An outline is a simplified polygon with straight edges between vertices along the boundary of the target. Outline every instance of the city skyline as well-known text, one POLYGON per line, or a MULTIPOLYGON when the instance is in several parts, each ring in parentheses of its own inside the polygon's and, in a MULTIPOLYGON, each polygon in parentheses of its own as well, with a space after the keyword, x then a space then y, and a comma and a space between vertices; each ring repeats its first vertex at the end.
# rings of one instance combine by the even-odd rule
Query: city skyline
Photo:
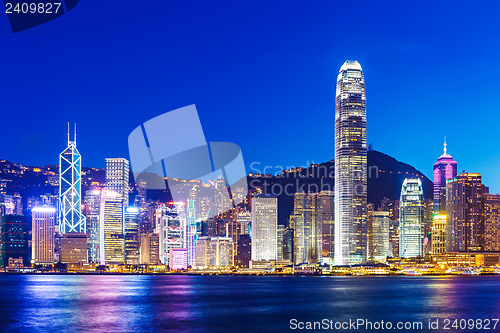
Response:
MULTIPOLYGON (((220 3, 199 11, 184 4, 156 4, 158 13, 168 13, 169 20, 159 19, 163 23, 131 26, 117 19, 111 29, 102 15, 83 5, 57 20, 13 36, 4 33, 0 38, 6 49, 17 49, 18 53, 4 52, 0 57, 4 63, 12 64, 6 69, 3 90, 6 96, 3 113, 5 122, 11 124, 0 133, 0 140, 11 143, 1 148, 0 157, 16 163, 38 165, 55 164, 56 145, 64 135, 54 136, 68 120, 79 124, 79 148, 87 166, 103 168, 105 157, 128 157, 126 142, 128 134, 139 124, 165 111, 196 103, 209 140, 225 139, 241 146, 247 164, 257 160, 264 165, 303 165, 307 160, 319 163, 333 158, 333 143, 326 139, 335 133, 326 120, 333 120, 335 77, 339 67, 348 58, 358 59, 363 65, 369 88, 368 121, 372 124, 367 140, 376 149, 414 166, 431 178, 432 170, 429 165, 441 151, 440 143, 447 135, 450 152, 460 164, 460 171, 480 172, 493 191, 500 192, 500 177, 495 171, 500 165, 500 153, 495 148, 497 133, 493 126, 498 115, 495 94, 499 87, 494 77, 500 72, 500 66, 495 54, 499 46, 481 32, 493 29, 494 18, 478 20, 467 28, 452 16, 490 17, 495 10, 486 13, 459 5, 434 4, 432 12, 424 10, 425 6, 414 8, 410 4, 386 5, 368 3, 353 5, 324 3, 322 12, 289 1, 285 7, 289 15, 276 15, 284 6, 271 2, 259 26, 251 31, 245 28, 257 13, 257 9, 250 9, 235 22, 220 3), (340 11, 354 8, 362 19, 349 35, 338 34, 339 27, 348 26, 349 18, 340 16, 335 20, 328 19, 340 11), (273 145, 266 145, 268 138, 233 129, 235 124, 243 124, 249 128, 255 122, 267 133, 276 138, 282 148, 278 152, 273 145), (471 109, 482 116, 469 119, 473 134, 469 137, 459 134, 463 118, 469 115, 471 109), (47 68, 65 68, 55 72, 36 67, 29 59, 41 49, 47 68), (406 123, 412 123, 421 135, 409 141, 396 139, 405 137, 406 123), (302 128, 310 133, 307 141, 293 134, 302 128), (113 55, 112 60, 95 55, 94 48, 113 55), (198 18, 194 27, 185 22, 193 15, 198 18), (293 18, 304 11, 308 13, 299 23, 293 18), (217 18, 216 26, 207 21, 209 16, 217 18), (208 57, 200 58, 197 54, 200 47, 208 57), (20 114, 31 120, 24 123, 18 121, 20 114), (58 98, 50 98, 58 86, 58 98), (209 43, 215 34, 220 42, 209 43), (176 36, 163 33, 176 30, 176 36), (494 121, 481 122, 483 117, 494 121), (479 101, 474 96, 486 96, 479 101)), ((133 18, 137 15, 125 0, 118 14, 133 18)), ((5 16, 0 21, 0 32, 10 29, 5 16)), ((103 3, 103 10, 115 10, 111 4, 103 3)), ((242 5, 232 4, 234 10, 242 5)))

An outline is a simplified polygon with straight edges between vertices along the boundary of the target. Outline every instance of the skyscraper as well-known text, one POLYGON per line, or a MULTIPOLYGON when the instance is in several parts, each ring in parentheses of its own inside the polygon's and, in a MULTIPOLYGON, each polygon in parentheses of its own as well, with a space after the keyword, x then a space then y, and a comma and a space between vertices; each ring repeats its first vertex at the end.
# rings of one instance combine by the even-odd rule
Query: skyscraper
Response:
POLYGON ((277 260, 283 260, 283 256, 284 240, 285 226, 283 225, 277 225, 277 260))
POLYGON ((9 259, 20 259, 21 257, 24 266, 29 266, 30 264, 31 252, 29 248, 29 240, 30 224, 27 216, 15 215, 5 215, 0 217, 0 268, 4 268, 9 265, 9 259))
POLYGON ((252 226, 252 232, 251 257, 253 261, 272 260, 277 260, 277 224, 278 220, 277 211, 278 198, 270 195, 259 194, 252 198, 251 210, 252 218, 251 224, 252 226))
POLYGON ((184 207, 181 203, 175 203, 172 205, 163 205, 157 208, 157 213, 161 214, 159 218, 160 225, 158 230, 160 237, 160 259, 162 263, 171 266, 170 259, 172 250, 174 249, 185 248, 186 218, 184 207))
POLYGON ((364 263, 367 258, 367 216, 366 212, 367 200, 367 155, 366 132, 366 101, 364 76, 360 64, 356 61, 347 60, 342 66, 337 79, 335 121, 335 262, 342 265, 354 263, 364 263))
POLYGON ((482 212, 484 227, 484 240, 483 238, 484 246, 483 251, 500 251, 500 195, 497 194, 483 193, 483 214, 482 212))
POLYGON ((102 205, 102 218, 104 222, 103 239, 104 251, 104 255, 101 259, 101 263, 105 262, 107 264, 117 264, 124 263, 124 202, 122 196, 116 192, 106 190, 106 191, 102 205))
POLYGON ((317 261, 321 255, 321 226, 319 222, 319 216, 318 197, 316 193, 304 193, 299 192, 294 194, 294 253, 293 255, 295 264, 297 264, 317 261))
POLYGON ((389 211, 373 211, 368 213, 368 214, 369 256, 379 261, 385 261, 388 256, 390 256, 391 251, 390 246, 390 224, 389 211))
POLYGON ((433 217, 432 230, 432 234, 431 255, 441 255, 445 254, 446 250, 446 236, 447 214, 437 214, 433 217))
POLYGON ((101 189, 94 189, 92 190, 86 190, 84 198, 84 209, 83 209, 86 219, 88 258, 89 263, 100 263, 100 245, 101 223, 100 215, 101 201, 101 189))
POLYGON ((130 265, 138 265, 140 260, 139 252, 140 248, 139 241, 140 243, 139 234, 139 208, 131 206, 125 208, 124 219, 124 258, 125 264, 130 265))
POLYGON ((447 183, 446 206, 449 219, 446 233, 447 241, 447 252, 476 251, 481 251, 483 241, 482 218, 482 192, 481 175, 477 173, 462 173, 447 183))
POLYGON ((73 140, 70 140, 69 123, 68 124, 68 147, 60 154, 59 163, 60 170, 59 175, 59 226, 61 234, 68 233, 86 233, 86 221, 81 209, 81 157, 76 147, 76 123, 73 140))
POLYGON ((414 179, 406 178, 403 183, 401 192, 400 203, 400 241, 399 250, 401 258, 406 258, 422 256, 424 255, 424 245, 423 241, 424 237, 424 205, 423 190, 421 180, 418 178, 414 179))
POLYGON ((188 253, 188 266, 194 267, 196 263, 196 244, 198 237, 198 229, 196 217, 196 190, 194 187, 190 192, 190 194, 186 204, 188 204, 186 212, 187 219, 186 232, 186 246, 188 253))
POLYGON ((129 161, 123 158, 106 158, 106 190, 116 192, 120 198, 122 198, 124 202, 124 206, 128 206, 129 197, 129 161))
POLYGON ((32 210, 32 261, 37 264, 50 264, 54 263, 54 257, 55 243, 54 239, 55 233, 55 229, 56 209, 53 207, 34 207, 32 210))
POLYGON ((434 165, 434 212, 437 213, 446 213, 446 185, 447 181, 452 179, 457 176, 457 162, 453 160, 452 156, 447 153, 447 144, 445 139, 444 148, 444 153, 439 157, 437 162, 434 165))
POLYGON ((335 216, 334 212, 335 200, 334 196, 334 192, 330 191, 322 191, 318 194, 319 208, 319 221, 321 229, 321 256, 333 258, 334 256, 334 238, 335 234, 334 221, 335 216))

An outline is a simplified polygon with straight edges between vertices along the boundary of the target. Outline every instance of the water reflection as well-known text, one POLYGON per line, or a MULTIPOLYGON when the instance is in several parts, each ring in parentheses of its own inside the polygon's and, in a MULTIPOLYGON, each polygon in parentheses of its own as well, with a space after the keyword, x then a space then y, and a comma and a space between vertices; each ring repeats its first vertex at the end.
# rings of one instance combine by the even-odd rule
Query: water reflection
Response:
POLYGON ((0 276, 0 331, 86 331, 109 332, 166 330, 175 331, 221 331, 234 332, 236 326, 245 331, 288 331, 290 318, 306 321, 320 321, 325 318, 339 321, 360 318, 371 320, 400 321, 417 320, 425 322, 434 318, 495 318, 500 312, 500 277, 328 277, 272 277, 214 276, 102 275, 98 276, 82 275, 43 275, 9 276, 0 276))

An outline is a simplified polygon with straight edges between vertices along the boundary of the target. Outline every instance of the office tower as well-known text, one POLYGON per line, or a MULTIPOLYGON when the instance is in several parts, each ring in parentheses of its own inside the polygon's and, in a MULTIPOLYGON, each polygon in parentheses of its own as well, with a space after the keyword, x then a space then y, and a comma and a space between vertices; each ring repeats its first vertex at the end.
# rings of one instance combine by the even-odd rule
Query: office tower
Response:
POLYGON ((232 208, 232 204, 227 190, 228 188, 225 179, 222 178, 215 181, 215 210, 214 215, 218 215, 222 214, 226 212, 232 208))
POLYGON ((160 264, 160 254, 159 248, 160 250, 159 243, 160 245, 159 235, 155 233, 145 233, 141 234, 140 249, 140 260, 141 264, 146 264, 155 265, 160 264))
POLYGON ((334 258, 334 242, 335 232, 334 221, 335 215, 334 211, 335 203, 334 196, 334 192, 330 191, 322 191, 318 194, 319 208, 319 220, 321 231, 321 257, 327 257, 334 258))
POLYGON ((424 201, 424 255, 430 254, 431 250, 431 240, 433 220, 434 214, 435 216, 434 209, 434 203, 433 198, 426 198, 424 201))
POLYGON ((205 236, 201 236, 198 240, 196 244, 196 255, 195 266, 201 268, 210 266, 210 241, 212 237, 205 236))
POLYGON ((56 209, 53 207, 34 207, 32 210, 32 262, 36 264, 54 264, 55 239, 55 229, 56 209))
POLYGON ((235 266, 246 268, 250 267, 249 266, 249 263, 251 259, 251 238, 249 234, 245 234, 241 235, 237 243, 236 254, 234 259, 235 263, 235 266))
POLYGON ((436 214, 433 219, 431 240, 431 255, 442 255, 446 253, 446 236, 447 218, 447 214, 436 214))
POLYGON ((424 246, 423 242, 424 234, 424 205, 423 190, 421 181, 418 177, 417 179, 406 178, 403 183, 401 192, 400 203, 400 239, 399 250, 401 258, 420 257, 424 255, 424 246))
POLYGON ((196 195, 196 190, 194 187, 190 192, 190 197, 187 201, 188 205, 186 213, 187 217, 186 234, 186 247, 188 251, 188 266, 194 267, 196 260, 196 244, 198 236, 198 228, 196 218, 196 207, 195 209, 196 201, 195 199, 196 195))
POLYGON ((184 210, 184 206, 179 203, 173 203, 175 204, 163 205, 156 210, 161 213, 159 233, 160 239, 160 261, 164 264, 171 266, 170 261, 172 249, 186 248, 185 240, 186 226, 186 215, 184 210))
MULTIPOLYGON (((390 250, 390 256, 393 257, 399 257, 399 241, 400 237, 399 232, 399 219, 391 219, 389 223, 389 228, 390 250)), ((398 206, 398 217, 399 215, 399 204, 398 206)))
POLYGON ((294 237, 293 220, 293 216, 294 215, 290 216, 290 220, 289 225, 285 228, 284 232, 283 247, 283 260, 288 260, 292 262, 294 262, 293 257, 293 241, 294 237))
POLYGON ((285 226, 283 225, 277 225, 277 260, 283 260, 283 256, 284 240, 285 226))
POLYGON ((125 264, 130 265, 139 265, 139 258, 139 214, 140 212, 138 207, 129 206, 125 208, 124 221, 124 258, 125 264))
POLYGON ((251 212, 247 211, 245 211, 237 214, 236 220, 241 226, 241 234, 251 234, 251 212))
POLYGON ((2 215, 16 215, 15 212, 16 211, 13 196, 4 194, 0 194, 0 206, 2 211, 2 215))
POLYGON ((101 217, 104 223, 103 229, 103 242, 104 254, 101 258, 101 263, 110 264, 117 264, 124 263, 124 203, 123 196, 116 192, 106 189, 101 206, 101 217))
POLYGON ((208 236, 212 237, 216 235, 216 226, 217 222, 216 218, 212 217, 202 221, 202 231, 201 236, 208 236))
POLYGON ((260 194, 252 198, 251 209, 252 218, 251 222, 252 228, 252 261, 273 260, 277 260, 277 214, 278 198, 270 195, 260 194))
POLYGON ((318 197, 316 193, 299 193, 294 194, 294 263, 297 264, 317 261, 321 253, 321 227, 319 217, 318 197))
POLYGON ((484 239, 483 237, 484 246, 483 251, 500 251, 500 195, 497 194, 483 193, 483 214, 482 212, 484 227, 484 239))
POLYGON ((387 211, 389 212, 389 216, 391 220, 399 219, 399 200, 391 200, 388 198, 384 197, 382 200, 380 205, 378 211, 387 211))
POLYGON ((22 198, 20 194, 17 192, 15 192, 13 196, 14 212, 15 215, 24 215, 23 212, 22 198))
POLYGON ((187 257, 187 249, 185 248, 172 248, 169 254, 169 266, 171 270, 184 270, 188 268, 187 257))
POLYGON ((196 258, 195 263, 196 267, 217 267, 232 266, 234 265, 233 256, 233 242, 231 237, 201 237, 196 244, 196 258))
POLYGON ((89 263, 100 263, 101 259, 100 256, 100 248, 101 220, 100 216, 101 206, 101 190, 96 188, 91 190, 86 191, 83 199, 84 207, 83 211, 86 218, 87 241, 88 253, 88 259, 89 263))
POLYGON ((70 140, 69 123, 68 124, 68 147, 60 154, 59 161, 59 166, 60 170, 59 177, 59 229, 60 233, 86 233, 86 222, 81 207, 81 157, 76 147, 76 123, 73 140, 70 140))
POLYGON ((9 265, 9 259, 18 259, 22 260, 24 266, 30 266, 31 255, 31 251, 29 247, 30 237, 30 224, 27 216, 15 215, 5 215, 0 217, 0 268, 4 268, 9 265))
POLYGON ((117 193, 119 198, 123 199, 124 206, 128 206, 129 200, 129 161, 123 158, 106 158, 106 189, 117 193))
POLYGON ((242 229, 240 224, 239 222, 230 220, 231 221, 226 222, 225 231, 226 229, 226 237, 230 237, 234 240, 233 241, 235 245, 237 241, 242 233, 242 229))
POLYGON ((457 162, 453 160, 452 156, 447 153, 447 144, 445 139, 444 148, 444 153, 439 157, 437 162, 434 165, 434 170, 433 174, 434 182, 434 213, 446 213, 446 201, 447 181, 451 180, 457 176, 457 162))
POLYGON ((387 257, 391 255, 390 244, 390 220, 388 211, 373 211, 368 213, 368 231, 369 257, 375 260, 380 261, 385 261, 387 257))
POLYGON ((477 173, 462 173, 452 180, 448 181, 447 185, 446 204, 448 219, 446 235, 447 239, 447 252, 474 251, 481 251, 483 226, 481 214, 482 212, 482 192, 481 175, 477 173))
POLYGON ((82 233, 66 233, 61 237, 60 242, 60 261, 64 263, 82 265, 87 264, 87 238, 86 234, 82 233))
POLYGON ((367 201, 367 155, 366 132, 366 104, 364 76, 360 64, 356 61, 347 60, 341 67, 337 80, 335 106, 335 227, 335 264, 343 265, 366 262, 367 256, 367 217, 366 213, 367 201))

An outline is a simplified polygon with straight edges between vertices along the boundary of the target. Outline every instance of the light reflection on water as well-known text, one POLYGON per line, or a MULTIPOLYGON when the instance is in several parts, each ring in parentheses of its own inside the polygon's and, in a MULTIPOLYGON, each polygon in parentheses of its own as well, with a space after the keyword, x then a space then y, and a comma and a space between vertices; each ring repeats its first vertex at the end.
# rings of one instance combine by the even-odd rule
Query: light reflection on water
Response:
POLYGON ((110 332, 163 330, 180 331, 236 331, 238 327, 243 331, 286 331, 289 327, 289 321, 292 317, 302 321, 319 321, 323 319, 344 320, 363 318, 370 320, 401 321, 426 321, 433 318, 497 318, 500 313, 500 277, 312 277, 210 276, 92 275, 32 275, 10 276, 2 275, 0 279, 0 331, 87 331, 110 332))

